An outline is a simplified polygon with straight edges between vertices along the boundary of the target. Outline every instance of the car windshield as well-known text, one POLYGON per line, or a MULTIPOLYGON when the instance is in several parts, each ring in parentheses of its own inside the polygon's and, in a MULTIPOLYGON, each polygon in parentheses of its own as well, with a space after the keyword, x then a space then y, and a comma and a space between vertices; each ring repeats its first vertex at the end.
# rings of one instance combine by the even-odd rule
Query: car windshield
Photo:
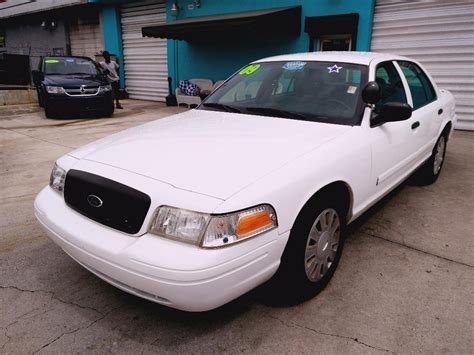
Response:
POLYGON ((224 111, 311 121, 351 125, 360 124, 363 109, 363 105, 360 93, 362 87, 367 81, 367 66, 346 63, 308 61, 272 62, 253 63, 243 68, 203 101, 198 109, 224 111))
POLYGON ((44 73, 48 75, 94 75, 94 76, 99 74, 96 64, 92 60, 85 58, 69 58, 54 57, 50 58, 45 58, 44 63, 44 73))

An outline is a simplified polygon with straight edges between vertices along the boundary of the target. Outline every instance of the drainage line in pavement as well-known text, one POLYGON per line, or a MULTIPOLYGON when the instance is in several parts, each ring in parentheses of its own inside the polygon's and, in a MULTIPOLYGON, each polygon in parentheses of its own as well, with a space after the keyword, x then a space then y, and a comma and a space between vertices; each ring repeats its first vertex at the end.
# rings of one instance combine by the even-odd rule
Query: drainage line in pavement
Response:
POLYGON ((474 265, 472 265, 459 261, 454 260, 446 257, 435 254, 430 253, 426 251, 420 249, 404 244, 391 240, 384 238, 374 234, 372 234, 365 232, 359 232, 361 233, 370 237, 371 237, 383 240, 397 245, 405 247, 409 249, 413 250, 432 256, 451 262, 472 268, 474 268, 474 265))

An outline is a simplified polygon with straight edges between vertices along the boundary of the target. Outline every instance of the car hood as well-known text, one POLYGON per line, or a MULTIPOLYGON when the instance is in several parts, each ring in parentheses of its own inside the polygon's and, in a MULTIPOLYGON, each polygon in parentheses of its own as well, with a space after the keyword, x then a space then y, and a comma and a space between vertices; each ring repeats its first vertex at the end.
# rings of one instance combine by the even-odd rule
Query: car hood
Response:
POLYGON ((88 86, 97 86, 107 84, 104 78, 98 76, 88 75, 45 75, 44 82, 45 85, 49 85, 67 87, 75 87, 83 85, 88 86))
POLYGON ((260 116, 201 110, 193 110, 155 121, 121 132, 85 146, 69 154, 75 157, 109 165, 161 181, 180 189, 191 191, 225 200, 232 195, 265 175, 351 129, 351 126, 347 126, 260 116))

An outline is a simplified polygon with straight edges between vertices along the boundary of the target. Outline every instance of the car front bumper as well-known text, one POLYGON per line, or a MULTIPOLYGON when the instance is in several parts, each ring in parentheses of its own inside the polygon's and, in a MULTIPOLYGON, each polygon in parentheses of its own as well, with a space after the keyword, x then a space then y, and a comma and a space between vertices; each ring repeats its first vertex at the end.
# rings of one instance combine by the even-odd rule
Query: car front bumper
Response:
POLYGON ((268 280, 277 270, 289 233, 279 235, 276 229, 247 241, 221 249, 204 249, 196 246, 170 240, 147 233, 138 237, 129 235, 107 227, 88 219, 68 207, 61 196, 47 186, 40 192, 35 201, 35 214, 51 239, 75 260, 87 269, 109 283, 132 294, 171 307, 187 311, 204 311, 216 308, 236 298, 268 280))
POLYGON ((59 111, 71 112, 74 111, 93 111, 110 109, 111 106, 113 106, 113 100, 111 92, 108 92, 103 94, 92 96, 76 96, 58 95, 50 94, 46 95, 45 104, 51 106, 54 110, 59 111))

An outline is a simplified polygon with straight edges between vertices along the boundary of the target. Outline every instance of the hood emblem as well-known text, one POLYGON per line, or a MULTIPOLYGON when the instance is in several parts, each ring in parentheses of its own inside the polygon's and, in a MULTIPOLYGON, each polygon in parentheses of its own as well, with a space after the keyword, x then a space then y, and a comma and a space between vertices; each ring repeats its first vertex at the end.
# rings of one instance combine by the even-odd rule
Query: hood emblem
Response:
POLYGON ((87 197, 87 201, 91 207, 98 208, 102 206, 103 205, 103 201, 97 196, 92 194, 87 197))
POLYGON ((81 85, 80 87, 80 91, 82 95, 85 95, 86 91, 85 89, 85 85, 81 85))

